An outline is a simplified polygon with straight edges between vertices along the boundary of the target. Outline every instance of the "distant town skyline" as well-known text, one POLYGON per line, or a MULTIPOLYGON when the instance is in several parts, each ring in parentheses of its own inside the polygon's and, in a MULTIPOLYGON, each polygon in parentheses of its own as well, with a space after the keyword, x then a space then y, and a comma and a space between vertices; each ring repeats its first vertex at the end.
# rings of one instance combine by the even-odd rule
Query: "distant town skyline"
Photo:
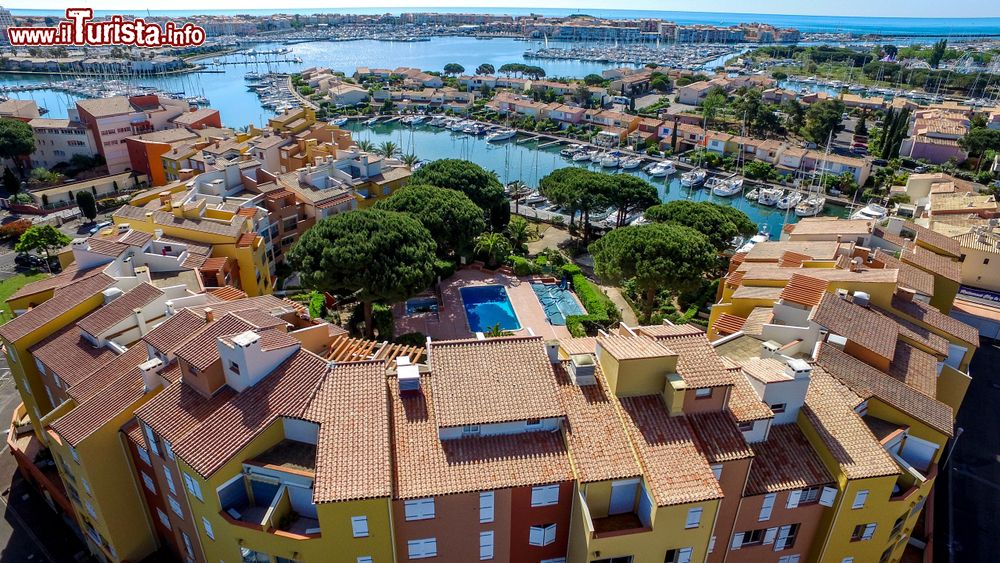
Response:
MULTIPOLYGON (((795 15, 837 17, 884 17, 963 18, 1000 17, 1000 4, 983 0, 969 0, 949 3, 946 11, 940 2, 932 0, 887 0, 879 3, 866 0, 844 0, 834 3, 804 3, 798 0, 758 0, 751 5, 725 0, 634 0, 621 5, 615 5, 613 9, 645 11, 674 11, 795 15)), ((388 0, 384 6, 354 2, 339 2, 327 0, 295 0, 287 5, 278 7, 274 0, 247 0, 240 3, 238 10, 285 10, 349 11, 353 9, 433 9, 437 8, 456 9, 460 8, 499 10, 506 8, 517 9, 563 9, 575 11, 612 9, 606 2, 599 0, 545 0, 538 2, 522 0, 388 0)), ((135 12, 144 8, 129 0, 93 0, 83 3, 66 0, 40 0, 29 2, 19 1, 3 4, 11 10, 63 10, 67 7, 85 6, 100 10, 118 10, 135 12)), ((232 3, 213 0, 173 0, 168 3, 153 0, 143 7, 153 10, 200 11, 221 10, 234 10, 232 3)))

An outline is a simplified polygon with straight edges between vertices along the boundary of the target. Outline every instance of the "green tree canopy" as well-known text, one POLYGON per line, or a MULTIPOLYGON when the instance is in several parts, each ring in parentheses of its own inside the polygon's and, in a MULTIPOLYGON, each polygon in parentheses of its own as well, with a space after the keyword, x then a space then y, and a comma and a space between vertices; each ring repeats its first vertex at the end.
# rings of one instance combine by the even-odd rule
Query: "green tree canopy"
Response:
POLYGON ((21 172, 21 163, 18 157, 31 154, 35 149, 35 140, 32 129, 26 122, 14 119, 0 118, 0 159, 12 159, 21 172))
POLYGON ((484 212, 463 193, 453 190, 426 185, 410 184, 396 192, 388 198, 379 202, 375 207, 389 211, 409 213, 423 224, 437 244, 438 256, 447 256, 453 253, 462 254, 470 250, 473 242, 485 229, 484 212))
POLYGON ((756 227, 746 214, 730 206, 724 206, 708 201, 697 202, 689 200, 676 200, 646 209, 645 218, 657 223, 674 223, 692 228, 705 236, 718 252, 730 247, 734 238, 741 235, 745 236, 755 232, 756 227))
POLYGON ((976 128, 970 130, 963 138, 959 139, 959 144, 972 156, 980 157, 988 150, 1000 151, 1000 130, 984 128, 976 128))
POLYGON ((97 217, 97 209, 95 197, 91 191, 83 190, 76 195, 76 202, 83 216, 92 222, 97 217))
POLYGON ((586 85, 592 86, 596 86, 600 85, 604 82, 604 78, 600 75, 591 73, 585 76, 583 80, 586 85))
POLYGON ((643 210, 656 205, 660 202, 656 188, 648 182, 630 174, 618 174, 612 176, 608 198, 612 206, 618 209, 616 217, 616 227, 624 227, 627 216, 637 210, 643 210))
POLYGON ((578 167, 567 167, 558 169, 541 179, 539 186, 540 193, 554 203, 559 205, 569 212, 571 227, 578 212, 582 215, 584 239, 584 243, 589 240, 589 214, 593 211, 607 207, 610 203, 610 193, 614 178, 610 175, 592 171, 578 167))
POLYGON ((435 242, 425 227, 416 219, 408 214, 375 209, 366 209, 337 214, 319 222, 303 234, 288 254, 288 262, 300 275, 305 287, 328 291, 352 290, 364 306, 366 336, 373 336, 372 305, 375 301, 393 302, 405 299, 426 288, 433 282, 435 269, 435 242))
POLYGON ((624 227, 612 231, 591 245, 589 249, 594 259, 596 274, 605 281, 619 284, 633 278, 642 295, 643 321, 648 322, 655 303, 657 293, 662 290, 678 291, 689 288, 702 279, 705 273, 713 269, 717 261, 716 252, 707 238, 693 229, 673 223, 655 223, 645 225, 624 227))
POLYGON ((804 124, 801 130, 802 135, 816 144, 826 145, 829 137, 839 124, 844 110, 844 104, 840 100, 826 99, 811 104, 804 114, 804 124))
POLYGON ((71 238, 64 234, 51 225, 36 225, 27 229, 15 246, 15 251, 24 253, 37 252, 44 254, 47 260, 51 257, 50 253, 67 245, 71 242, 71 238))
POLYGON ((929 65, 933 68, 938 68, 939 64, 943 58, 947 49, 947 39, 940 39, 933 44, 930 56, 928 60, 929 65))
POLYGON ((478 206, 486 212, 494 229, 502 231, 509 219, 509 205, 501 184, 495 173, 487 170, 474 163, 458 159, 440 159, 429 163, 419 168, 411 177, 411 182, 430 185, 462 192, 478 206))
POLYGON ((507 260, 512 251, 512 244, 504 235, 498 232, 490 232, 482 234, 478 237, 474 248, 477 255, 485 256, 488 268, 495 268, 507 260))
POLYGON ((480 75, 491 75, 495 73, 495 69, 494 65, 487 63, 483 63, 478 66, 475 71, 475 74, 480 75))
POLYGON ((463 66, 457 63, 449 63, 444 65, 443 69, 445 74, 452 75, 456 75, 464 73, 465 69, 463 66))

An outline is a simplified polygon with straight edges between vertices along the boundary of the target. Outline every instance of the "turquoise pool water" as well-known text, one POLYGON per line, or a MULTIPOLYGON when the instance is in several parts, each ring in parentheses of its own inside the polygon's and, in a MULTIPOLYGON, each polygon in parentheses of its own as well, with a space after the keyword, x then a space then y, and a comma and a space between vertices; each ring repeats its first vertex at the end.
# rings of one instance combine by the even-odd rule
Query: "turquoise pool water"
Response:
POLYGON ((553 325, 564 326, 566 322, 566 316, 587 314, 574 298, 570 290, 561 288, 554 284, 532 283, 531 285, 543 308, 549 321, 553 325))
POLYGON ((498 324, 502 330, 516 331, 521 328, 511 302, 504 287, 499 285, 461 287, 460 292, 464 305, 470 329, 474 332, 486 332, 498 324))

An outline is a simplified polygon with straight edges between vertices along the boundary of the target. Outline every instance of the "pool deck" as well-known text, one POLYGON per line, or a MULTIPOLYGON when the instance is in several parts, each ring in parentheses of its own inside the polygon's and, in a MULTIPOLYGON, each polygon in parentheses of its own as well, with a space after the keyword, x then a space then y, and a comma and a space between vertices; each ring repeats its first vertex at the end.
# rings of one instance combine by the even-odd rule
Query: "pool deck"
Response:
POLYGON ((449 340, 470 338, 476 336, 469 327, 459 288, 480 285, 500 285, 505 287, 521 327, 519 331, 512 331, 516 335, 528 335, 528 327, 535 334, 547 339, 561 339, 571 337, 566 326, 554 326, 549 323, 546 315, 532 288, 530 279, 472 269, 463 269, 441 284, 441 291, 443 304, 437 318, 432 314, 405 315, 405 303, 397 304, 394 309, 397 334, 419 331, 436 340, 449 340))

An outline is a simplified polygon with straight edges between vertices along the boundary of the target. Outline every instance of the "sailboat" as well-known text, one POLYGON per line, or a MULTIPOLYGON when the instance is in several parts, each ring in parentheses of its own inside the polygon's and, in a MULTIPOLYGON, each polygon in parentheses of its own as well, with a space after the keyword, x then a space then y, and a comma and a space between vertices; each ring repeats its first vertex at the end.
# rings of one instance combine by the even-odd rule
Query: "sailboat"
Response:
POLYGON ((831 131, 825 151, 821 169, 821 173, 818 184, 815 187, 815 193, 812 188, 806 198, 795 206, 795 214, 799 217, 812 217, 820 214, 824 210, 826 202, 825 196, 823 195, 825 174, 832 136, 831 131))

